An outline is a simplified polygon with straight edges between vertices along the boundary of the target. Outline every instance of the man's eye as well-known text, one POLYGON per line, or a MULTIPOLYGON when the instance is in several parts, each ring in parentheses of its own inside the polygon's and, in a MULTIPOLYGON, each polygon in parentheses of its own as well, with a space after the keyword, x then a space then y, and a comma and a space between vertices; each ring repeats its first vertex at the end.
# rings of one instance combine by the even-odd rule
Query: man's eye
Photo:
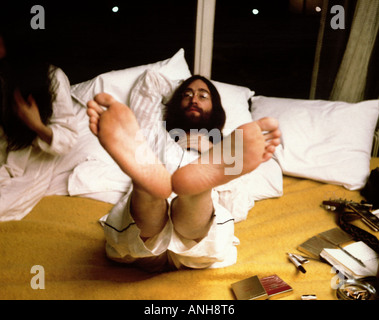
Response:
POLYGON ((193 97, 193 93, 191 92, 184 92, 183 95, 184 98, 188 98, 193 97))

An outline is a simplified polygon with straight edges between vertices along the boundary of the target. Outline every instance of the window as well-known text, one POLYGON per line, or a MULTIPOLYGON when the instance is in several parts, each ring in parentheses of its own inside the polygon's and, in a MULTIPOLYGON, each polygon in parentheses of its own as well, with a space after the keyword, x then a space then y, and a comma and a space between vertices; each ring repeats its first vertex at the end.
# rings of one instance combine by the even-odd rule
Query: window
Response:
POLYGON ((179 1, 175 0, 140 0, 136 1, 112 0, 91 1, 87 0, 73 0, 57 1, 41 0, 36 3, 44 7, 45 14, 45 30, 32 30, 30 22, 33 15, 30 11, 35 2, 31 1, 6 1, 0 5, 0 23, 6 22, 6 28, 13 35, 13 39, 22 39, 24 43, 20 49, 27 47, 44 56, 50 61, 63 69, 69 77, 72 84, 87 80, 103 72, 130 67, 166 59, 172 56, 181 48, 185 49, 187 61, 192 71, 193 66, 196 20, 196 0, 179 1))
POLYGON ((223 0, 217 0, 215 22, 212 73, 212 78, 221 81, 246 86, 255 91, 257 95, 297 98, 309 98, 309 94, 315 53, 321 15, 319 1, 273 0, 252 0, 247 3, 243 2, 223 0))

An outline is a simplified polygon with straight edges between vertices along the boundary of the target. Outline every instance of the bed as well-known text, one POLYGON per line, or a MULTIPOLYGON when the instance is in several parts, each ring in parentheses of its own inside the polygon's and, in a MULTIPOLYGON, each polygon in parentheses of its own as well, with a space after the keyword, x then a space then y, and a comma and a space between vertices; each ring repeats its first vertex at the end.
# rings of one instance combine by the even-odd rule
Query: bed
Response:
MULTIPOLYGON (((248 119, 271 115, 279 119, 283 134, 281 147, 276 152, 275 159, 257 171, 248 194, 249 202, 247 207, 236 209, 235 234, 239 239, 237 263, 227 268, 196 270, 182 270, 160 273, 150 273, 109 260, 106 256, 104 233, 100 220, 112 209, 113 203, 79 195, 66 196, 56 195, 45 196, 26 217, 19 221, 0 222, 0 299, 39 299, 164 300, 235 300, 231 284, 255 275, 262 277, 276 274, 293 288, 293 293, 281 299, 290 300, 300 300, 302 295, 315 294, 320 301, 337 299, 331 282, 335 274, 329 264, 313 260, 305 265, 307 273, 300 273, 287 258, 287 252, 300 253, 297 249, 300 244, 316 234, 337 226, 335 214, 320 207, 321 201, 333 198, 341 198, 356 201, 363 199, 359 191, 364 185, 371 170, 379 166, 379 158, 371 156, 371 147, 379 111, 378 101, 366 101, 354 104, 325 101, 310 101, 256 96, 250 89, 217 82, 227 114, 226 130, 231 130, 248 119)), ((106 73, 86 82, 72 86, 73 102, 82 104, 95 93, 103 90, 113 93, 119 100, 128 102, 131 88, 140 74, 147 69, 157 69, 176 81, 188 77, 189 71, 184 59, 184 51, 180 51, 167 60, 125 70, 106 73)), ((364 229, 370 230, 358 220, 357 225, 364 229)))

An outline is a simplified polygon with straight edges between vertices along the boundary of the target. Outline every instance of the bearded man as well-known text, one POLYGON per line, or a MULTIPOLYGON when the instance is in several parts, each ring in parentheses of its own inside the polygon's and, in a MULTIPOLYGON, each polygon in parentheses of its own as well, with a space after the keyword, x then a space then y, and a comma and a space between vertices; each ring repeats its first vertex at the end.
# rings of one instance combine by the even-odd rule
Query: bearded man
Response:
MULTIPOLYGON (((125 173, 131 177, 133 184, 132 191, 113 208, 112 216, 106 224, 107 256, 120 262, 131 263, 152 271, 186 268, 212 268, 228 266, 236 262, 237 254, 234 232, 234 222, 231 213, 218 203, 217 198, 213 196, 213 188, 226 183, 254 170, 262 163, 270 159, 279 143, 280 132, 277 120, 270 118, 265 118, 242 125, 226 137, 222 137, 221 131, 225 122, 225 113, 222 107, 219 93, 210 81, 200 76, 194 76, 181 83, 166 106, 164 117, 166 128, 178 141, 184 149, 195 149, 199 154, 196 159, 171 173, 151 148, 148 139, 136 139, 143 123, 137 120, 138 114, 106 93, 99 93, 87 104, 91 130, 98 138, 102 145, 125 173), (241 163, 241 170, 233 174, 225 174, 231 165, 224 157, 226 148, 235 155, 241 163), (137 150, 145 150, 143 160, 136 156, 137 150), (194 129, 199 133, 203 129, 203 134, 191 135, 194 129), (210 137, 208 133, 213 131, 221 132, 210 137), (174 132, 184 132, 181 136, 174 132)), ((149 72, 150 82, 158 86, 162 78, 157 73, 149 72)), ((150 101, 152 97, 147 95, 146 99, 150 101)))

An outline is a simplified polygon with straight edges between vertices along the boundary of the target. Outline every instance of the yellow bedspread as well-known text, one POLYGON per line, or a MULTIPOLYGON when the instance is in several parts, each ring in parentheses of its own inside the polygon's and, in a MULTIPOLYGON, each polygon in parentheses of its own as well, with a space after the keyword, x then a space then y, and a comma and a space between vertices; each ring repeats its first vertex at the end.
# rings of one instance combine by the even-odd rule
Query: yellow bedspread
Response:
MULTIPOLYGON (((304 294, 316 294, 319 299, 336 299, 331 284, 334 274, 330 265, 316 261, 312 261, 305 265, 307 272, 302 274, 289 262, 286 252, 295 252, 298 245, 318 233, 336 226, 334 214, 326 211, 319 206, 322 201, 331 198, 362 199, 358 191, 349 191, 341 187, 303 179, 284 177, 284 195, 277 199, 268 199, 257 202, 250 212, 246 221, 235 224, 235 233, 242 243, 238 247, 238 262, 233 266, 220 269, 198 270, 182 270, 159 274, 151 274, 108 260, 105 255, 103 230, 97 220, 110 210, 111 205, 93 200, 58 196, 45 197, 26 218, 20 221, 0 223, 0 299, 198 299, 234 299, 230 284, 254 275, 261 277, 276 274, 293 287, 293 294, 282 298, 292 300, 299 299, 304 294), (35 289, 36 279, 44 273, 44 289, 35 289), (43 266, 39 269, 33 270, 32 266, 43 266)), ((379 158, 374 158, 371 164, 372 169, 379 166, 379 158)))

